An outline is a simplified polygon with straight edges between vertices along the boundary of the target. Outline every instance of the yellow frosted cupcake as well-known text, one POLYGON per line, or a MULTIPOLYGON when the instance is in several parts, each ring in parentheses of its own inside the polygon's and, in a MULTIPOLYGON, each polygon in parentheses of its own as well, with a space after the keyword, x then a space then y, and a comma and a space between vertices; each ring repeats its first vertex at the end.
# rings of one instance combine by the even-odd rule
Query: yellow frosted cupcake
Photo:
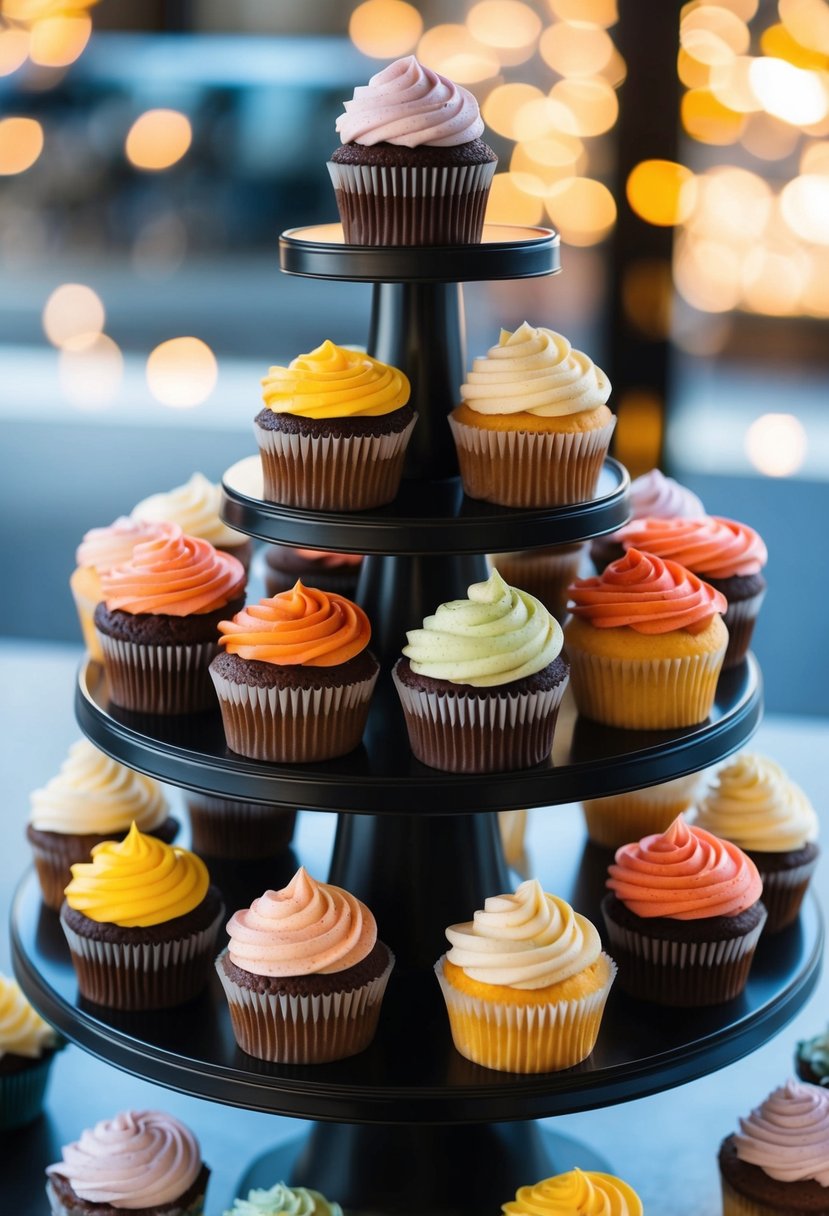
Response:
POLYGON ((490 896, 471 922, 450 926, 445 932, 452 948, 436 963, 436 972, 447 1006, 455 1048, 469 1060, 495 1070, 522 1073, 542 1073, 571 1067, 587 1057, 595 1045, 606 1001, 617 970, 614 962, 602 952, 599 934, 591 922, 574 911, 564 900, 544 892, 537 878, 522 882, 513 895, 490 896))
POLYGON ((514 1200, 502 1205, 503 1216, 553 1216, 557 1213, 561 1216, 643 1216, 644 1209, 641 1200, 629 1185, 617 1177, 608 1174, 573 1170, 544 1180, 533 1186, 526 1186, 519 1189, 514 1200))
POLYGON ((582 805, 589 838, 596 844, 609 848, 618 848, 629 841, 664 832, 677 817, 691 807, 701 779, 699 772, 667 782, 622 794, 587 800, 582 805))

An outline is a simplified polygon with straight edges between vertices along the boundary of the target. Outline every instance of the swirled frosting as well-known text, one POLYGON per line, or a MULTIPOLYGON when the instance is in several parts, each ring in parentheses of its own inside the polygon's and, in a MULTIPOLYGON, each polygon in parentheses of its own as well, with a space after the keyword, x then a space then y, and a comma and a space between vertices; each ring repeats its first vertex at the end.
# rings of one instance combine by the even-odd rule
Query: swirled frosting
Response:
POLYGON ((237 546, 246 542, 247 537, 226 525, 220 518, 221 486, 208 480, 202 473, 196 471, 185 484, 166 492, 159 492, 144 499, 135 506, 131 514, 133 520, 141 520, 177 523, 185 534, 205 540, 217 547, 237 546))
POLYGON ((486 898, 483 910, 476 911, 471 922, 452 925, 445 930, 451 946, 446 960, 462 969, 469 978, 485 983, 525 990, 544 988, 563 981, 593 965, 601 956, 601 942, 596 928, 561 898, 545 893, 538 879, 530 879, 520 884, 513 895, 499 895, 486 898))
POLYGON ((502 330, 497 344, 491 347, 485 356, 475 359, 471 370, 460 391, 464 403, 475 412, 491 415, 506 415, 522 412, 544 417, 562 417, 592 410, 606 402, 610 396, 611 386, 604 372, 584 353, 574 350, 563 335, 544 327, 535 328, 525 322, 513 332, 502 330))
POLYGON ((85 739, 73 743, 58 772, 43 788, 32 791, 30 821, 36 830, 81 835, 108 835, 126 832, 133 821, 141 831, 153 831, 167 818, 168 806, 160 785, 151 778, 144 776, 109 758, 85 739))
POLYGON ((519 1189, 514 1200, 503 1205, 502 1210, 504 1216, 643 1216, 643 1204, 630 1186, 618 1178, 607 1174, 574 1170, 519 1189))
POLYGON ((724 596, 678 563, 630 548, 623 557, 608 565, 601 575, 576 580, 568 589, 571 613, 597 628, 629 627, 641 634, 655 635, 683 629, 695 634, 705 629, 715 614, 726 612, 727 602, 724 596))
POLYGON ((748 526, 721 517, 704 516, 692 519, 647 517, 629 524, 618 533, 619 543, 677 562, 691 571, 713 578, 726 578, 756 574, 765 566, 767 559, 766 546, 756 531, 748 526))
POLYGON ((666 476, 659 469, 655 468, 634 479, 631 484, 629 500, 633 518, 638 519, 647 517, 668 518, 691 518, 705 515, 705 509, 697 495, 674 479, 666 476))
POLYGON ((317 1191, 299 1187, 294 1189, 281 1182, 268 1189, 256 1189, 249 1192, 247 1199, 237 1198, 232 1209, 225 1210, 224 1216, 342 1216, 342 1210, 339 1204, 330 1202, 317 1191))
POLYGON ((434 614, 424 619, 422 628, 407 632, 408 643, 403 649, 415 674, 478 687, 500 686, 536 673, 554 661, 562 651, 563 639, 561 627, 538 599, 526 592, 508 586, 494 569, 489 579, 468 587, 468 599, 451 601, 440 605, 434 614))
POLYGON ((731 841, 743 849, 761 852, 782 852, 801 849, 818 836, 818 821, 814 809, 803 791, 787 777, 783 769, 772 760, 758 754, 742 753, 720 768, 699 805, 695 822, 697 826, 731 841))
POLYGON ((47 1024, 27 1001, 16 981, 0 974, 0 1060, 6 1053, 36 1060, 47 1050, 57 1045, 57 1037, 52 1027, 47 1024))
POLYGON ((47 1174, 65 1177, 78 1197, 92 1204, 108 1204, 118 1209, 131 1210, 155 1207, 171 1203, 185 1194, 197 1179, 202 1168, 199 1144, 191 1131, 170 1115, 156 1111, 125 1111, 84 1131, 79 1140, 62 1148, 62 1161, 47 1167, 47 1174))
POLYGON ((72 878, 64 893, 69 907, 100 923, 112 923, 124 927, 149 927, 183 916, 198 906, 205 897, 209 884, 209 875, 203 861, 193 853, 143 834, 133 825, 122 842, 105 841, 92 848, 92 861, 72 864, 72 878))
POLYGON ((134 614, 148 613, 182 617, 216 611, 241 594, 245 585, 245 570, 235 557, 216 549, 208 541, 184 535, 178 525, 168 525, 165 534, 136 546, 129 561, 102 575, 102 589, 107 608, 134 614))
POLYGON ((247 606, 230 621, 220 621, 221 643, 228 653, 236 654, 245 659, 283 665, 299 665, 325 667, 342 664, 359 654, 367 647, 371 637, 371 626, 364 610, 343 596, 305 587, 299 579, 293 589, 247 606))
POLYGON ((99 574, 106 573, 129 560, 136 545, 159 536, 163 531, 151 520, 138 520, 122 516, 106 527, 95 528, 86 532, 76 552, 77 566, 94 568, 99 574))
POLYGON ((383 416, 407 404, 410 394, 410 382, 403 372, 364 353, 338 346, 328 339, 314 350, 292 360, 288 367, 272 366, 262 381, 264 405, 275 413, 287 413, 311 419, 383 416))
POLYGON ((773 1091, 766 1100, 745 1119, 740 1119, 740 1132, 734 1136, 737 1155, 742 1161, 758 1166, 771 1178, 785 1182, 816 1181, 820 1186, 829 1187, 829 1089, 789 1080, 786 1084, 773 1091))
POLYGON ((470 92, 433 70, 425 67, 412 55, 398 60, 370 78, 368 85, 355 87, 352 100, 344 102, 344 113, 336 120, 336 129, 343 144, 354 143, 369 146, 382 142, 413 148, 424 145, 443 147, 457 146, 480 138, 485 128, 476 99, 470 92))
POLYGON ((247 909, 237 911, 227 924, 230 960, 244 970, 260 976, 282 977, 337 973, 356 965, 369 955, 377 940, 376 920, 366 905, 341 888, 316 881, 301 867, 287 886, 279 891, 268 890, 247 909))
POLYGON ((754 905, 762 895, 762 883, 756 866, 737 846, 695 826, 689 826, 680 815, 664 833, 647 836, 637 843, 630 843, 617 850, 614 863, 609 868, 608 888, 634 913, 642 918, 665 917, 681 920, 736 916, 754 905))

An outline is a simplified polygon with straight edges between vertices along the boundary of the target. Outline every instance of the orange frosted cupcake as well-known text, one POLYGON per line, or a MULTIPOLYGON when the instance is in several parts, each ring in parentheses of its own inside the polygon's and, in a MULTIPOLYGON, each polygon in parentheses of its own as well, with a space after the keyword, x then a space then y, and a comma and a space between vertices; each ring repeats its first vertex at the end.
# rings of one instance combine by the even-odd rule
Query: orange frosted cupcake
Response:
POLYGON ((299 580, 292 590, 252 604, 218 626, 224 651, 210 664, 210 672, 220 704, 227 743, 232 750, 252 758, 277 762, 308 762, 334 758, 355 749, 361 740, 380 665, 368 649, 372 629, 365 613, 359 606, 339 595, 306 588, 299 580))
POLYGON ((610 726, 637 729, 671 729, 703 722, 711 711, 729 635, 720 615, 727 608, 724 596, 682 566, 630 548, 624 558, 610 564, 601 575, 575 581, 570 588, 570 619, 564 631, 577 707, 583 715, 610 726))

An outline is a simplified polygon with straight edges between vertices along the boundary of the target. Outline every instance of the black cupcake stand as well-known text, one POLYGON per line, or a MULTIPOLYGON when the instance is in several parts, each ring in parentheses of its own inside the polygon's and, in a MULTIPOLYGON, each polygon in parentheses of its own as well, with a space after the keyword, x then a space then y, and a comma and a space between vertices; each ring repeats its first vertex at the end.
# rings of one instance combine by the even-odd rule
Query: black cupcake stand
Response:
MULTIPOLYGON (((548 275, 559 271, 559 239, 551 230, 487 226, 481 246, 449 248, 363 248, 344 245, 338 225, 285 232, 280 243, 281 268, 289 274, 374 283, 370 353, 409 372, 419 418, 408 453, 407 478, 394 504, 354 515, 293 510, 263 501, 258 456, 237 464, 225 474, 223 517, 235 528, 267 541, 366 554, 358 595, 374 626, 372 647, 384 663, 362 746, 348 757, 316 765, 276 766, 239 757, 226 748, 218 712, 177 720, 129 714, 110 704, 104 673, 92 660, 81 666, 75 710, 81 728, 104 752, 138 770, 193 791, 293 808, 340 812, 329 879, 368 903, 397 959, 374 1044, 358 1057, 320 1067, 286 1067, 255 1061, 236 1048, 219 979, 185 1011, 119 1015, 81 1000, 57 917, 42 907, 34 874, 22 880, 12 914, 14 971, 31 1002, 71 1040, 119 1068, 179 1091, 227 1104, 316 1121, 310 1134, 252 1163, 238 1189, 285 1180, 317 1188, 359 1216, 493 1216, 518 1187, 574 1166, 606 1168, 602 1155, 530 1122, 641 1097, 706 1075, 758 1048, 794 1016, 815 988, 824 947, 819 906, 809 899, 796 926, 760 944, 745 994, 729 1004, 701 1011, 663 1010, 611 991, 596 1050, 583 1064, 559 1073, 525 1076, 489 1071, 456 1053, 432 966, 445 947, 444 927, 470 917, 488 895, 515 888, 500 845, 497 810, 547 806, 533 867, 545 884, 598 923, 608 853, 584 842, 576 811, 562 804, 670 780, 716 763, 746 743, 762 716, 762 678, 753 657, 721 677, 712 716, 701 726, 670 732, 625 732, 579 719, 567 694, 551 759, 533 770, 465 777, 429 769, 412 758, 389 672, 410 629, 445 599, 464 596, 468 585, 486 577, 485 553, 585 540, 610 532, 627 520, 627 470, 608 458, 593 501, 543 510, 512 510, 469 500, 462 495, 447 418, 466 367, 461 283, 548 275)), ((288 881, 297 859, 291 853, 251 868, 228 862, 238 903, 288 881)))

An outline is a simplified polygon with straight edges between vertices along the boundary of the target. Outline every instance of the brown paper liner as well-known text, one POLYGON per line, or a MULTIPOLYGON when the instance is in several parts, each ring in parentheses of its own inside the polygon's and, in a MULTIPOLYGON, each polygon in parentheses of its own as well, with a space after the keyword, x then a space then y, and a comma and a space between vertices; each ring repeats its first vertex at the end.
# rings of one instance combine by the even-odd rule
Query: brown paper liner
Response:
POLYGON ((215 696, 208 673, 209 664, 219 651, 218 643, 201 643, 186 645, 142 645, 113 638, 97 630, 103 651, 105 670, 113 703, 129 711, 166 715, 178 715, 215 709, 215 696))
POLYGON ((764 590, 744 601, 731 601, 723 618, 729 633, 729 640, 723 665, 724 669, 738 665, 744 659, 749 649, 759 611, 766 594, 764 590))
POLYGON ((461 423, 450 415, 449 422, 455 440, 464 492, 470 497, 512 507, 544 507, 586 501, 593 497, 615 424, 615 418, 602 427, 583 432, 554 432, 496 431, 461 423))
POLYGON ((691 807, 701 774, 692 775, 642 790, 585 801, 582 806, 589 837, 595 843, 608 848, 616 848, 651 834, 664 832, 678 815, 691 807))
POLYGON ((403 472, 406 448, 417 420, 416 415, 402 431, 375 436, 311 436, 266 429, 255 423, 254 428, 262 463, 265 500, 310 510, 355 511, 370 509, 391 502, 397 493, 403 472))
POLYGON ((694 725, 705 720, 711 712, 725 648, 724 644, 718 651, 678 659, 627 660, 589 654, 572 646, 567 650, 575 699, 579 713, 600 723, 625 729, 660 730, 694 725))
POLYGON ((562 552, 547 550, 534 553, 503 553, 490 556, 489 561, 508 584, 521 589, 538 598, 555 618, 560 621, 566 616, 567 592, 569 585, 578 575, 586 544, 575 546, 562 546, 562 552))
POLYGON ((268 805, 190 794, 186 800, 191 822, 192 848, 194 852, 216 858, 244 860, 272 857, 285 850, 290 844, 293 834, 297 811, 284 810, 268 805))
POLYGON ((777 933, 791 925, 797 918, 810 881, 818 863, 818 858, 801 866, 788 870, 764 871, 762 867, 762 853, 750 852, 750 856, 757 866, 763 885, 762 899, 768 913, 765 932, 769 934, 777 933))
MULTIPOLYGON (((770 1207, 755 1200, 738 1193, 725 1178, 721 1175, 723 1207, 723 1216, 796 1216, 795 1210, 785 1213, 778 1206, 770 1207)), ((827 1210, 829 1210, 829 1195, 827 1201, 827 1210)))
MULTIPOLYGON (((76 1205, 68 1206, 62 1201, 50 1179, 47 1183, 46 1191, 51 1211, 51 1216, 89 1216, 91 1204, 86 1201, 79 1199, 76 1205)), ((193 1201, 184 1206, 178 1201, 173 1201, 159 1209, 159 1216, 203 1216, 206 1192, 202 1187, 202 1193, 196 1196, 193 1201)), ((126 1210, 103 1204, 96 1204, 93 1211, 100 1212, 109 1210, 114 1213, 126 1210)))

